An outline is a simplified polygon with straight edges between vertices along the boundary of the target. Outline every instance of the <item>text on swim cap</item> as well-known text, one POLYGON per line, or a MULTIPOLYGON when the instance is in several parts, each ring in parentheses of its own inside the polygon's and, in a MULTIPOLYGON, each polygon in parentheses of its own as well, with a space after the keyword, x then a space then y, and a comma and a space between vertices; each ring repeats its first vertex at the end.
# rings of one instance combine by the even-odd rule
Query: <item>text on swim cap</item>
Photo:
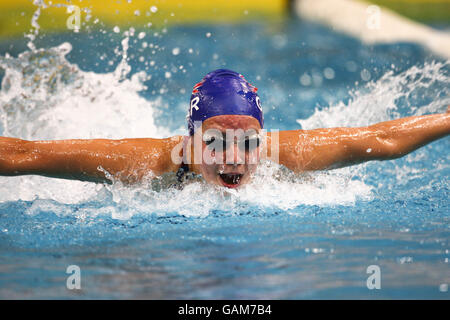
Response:
POLYGON ((197 105, 199 103, 200 99, 199 97, 196 97, 192 99, 190 105, 190 116, 192 116, 192 109, 195 108, 198 112, 199 108, 197 105))
POLYGON ((263 111, 261 106, 260 99, 257 95, 256 98, 256 104, 258 108, 259 108, 261 112, 263 111))

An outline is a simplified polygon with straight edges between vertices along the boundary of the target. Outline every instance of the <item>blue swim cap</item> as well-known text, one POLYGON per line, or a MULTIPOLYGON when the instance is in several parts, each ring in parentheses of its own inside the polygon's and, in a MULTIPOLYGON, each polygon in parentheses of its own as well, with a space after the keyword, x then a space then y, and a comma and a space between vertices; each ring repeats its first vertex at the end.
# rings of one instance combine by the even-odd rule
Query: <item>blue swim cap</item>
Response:
POLYGON ((230 70, 222 69, 218 69, 207 74, 202 80, 194 86, 190 101, 190 105, 187 116, 189 134, 193 135, 195 131, 194 122, 198 121, 202 122, 211 117, 221 115, 246 115, 255 117, 259 122, 262 129, 264 121, 260 100, 257 94, 257 88, 252 85, 240 74, 230 70))

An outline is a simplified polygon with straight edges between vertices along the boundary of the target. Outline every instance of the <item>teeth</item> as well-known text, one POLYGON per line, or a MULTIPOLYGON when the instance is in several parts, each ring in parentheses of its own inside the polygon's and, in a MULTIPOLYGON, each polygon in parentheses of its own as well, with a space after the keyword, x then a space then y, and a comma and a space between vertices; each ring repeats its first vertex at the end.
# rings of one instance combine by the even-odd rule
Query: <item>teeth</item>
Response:
POLYGON ((230 184, 238 184, 242 176, 241 174, 220 174, 221 178, 223 179, 225 183, 230 184))

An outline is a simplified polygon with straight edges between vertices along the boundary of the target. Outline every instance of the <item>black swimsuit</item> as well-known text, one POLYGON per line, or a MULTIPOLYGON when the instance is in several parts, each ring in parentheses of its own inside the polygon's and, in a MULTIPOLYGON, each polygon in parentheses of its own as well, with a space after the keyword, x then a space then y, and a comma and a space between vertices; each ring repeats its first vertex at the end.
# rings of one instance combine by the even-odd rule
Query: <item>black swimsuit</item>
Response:
POLYGON ((177 180, 180 184, 181 183, 183 182, 183 178, 188 171, 189 173, 189 166, 187 164, 183 163, 182 163, 180 168, 178 170, 176 174, 177 180))
MULTIPOLYGON (((182 183, 189 179, 196 178, 200 176, 192 172, 190 174, 186 174, 189 172, 189 166, 190 165, 186 164, 185 154, 183 151, 183 159, 180 167, 176 173, 177 183, 173 185, 171 185, 179 189, 182 189, 182 183)), ((189 137, 185 135, 183 145, 183 149, 184 151, 186 147, 188 142, 189 137)))

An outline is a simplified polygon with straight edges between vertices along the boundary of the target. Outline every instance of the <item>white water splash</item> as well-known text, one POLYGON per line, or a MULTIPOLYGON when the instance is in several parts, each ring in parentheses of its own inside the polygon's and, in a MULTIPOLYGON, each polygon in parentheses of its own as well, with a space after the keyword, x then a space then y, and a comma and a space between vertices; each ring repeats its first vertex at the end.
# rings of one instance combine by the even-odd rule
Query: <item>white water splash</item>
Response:
MULTIPOLYGON (((116 219, 128 219, 137 214, 150 214, 159 216, 180 215, 191 217, 204 217, 216 210, 233 214, 257 209, 288 211, 301 205, 333 206, 338 205, 354 205, 357 200, 369 200, 373 198, 372 188, 354 177, 360 174, 358 167, 345 168, 328 172, 317 172, 298 176, 275 164, 263 163, 258 169, 252 182, 240 190, 227 190, 196 181, 188 184, 182 190, 170 189, 159 190, 152 188, 150 183, 132 187, 127 187, 120 184, 107 185, 30 176, 18 177, 0 177, 0 201, 35 200, 26 213, 34 214, 40 211, 52 211, 59 215, 74 215, 81 219, 103 215, 109 215, 116 219), (75 203, 82 204, 75 209, 69 205, 75 203)), ((105 74, 83 71, 66 60, 65 55, 72 49, 69 43, 53 48, 24 52, 16 58, 0 56, 0 66, 6 70, 0 93, 0 114, 3 126, 3 135, 32 139, 153 137, 167 136, 172 133, 154 123, 155 102, 146 101, 139 93, 147 76, 143 73, 133 74, 129 80, 126 76, 130 71, 126 62, 128 41, 123 41, 122 61, 114 72, 105 74)), ((360 126, 393 118, 398 111, 397 102, 403 98, 403 105, 411 105, 411 114, 418 114, 428 111, 438 112, 448 100, 448 75, 444 72, 446 64, 432 63, 421 67, 414 67, 398 75, 389 72, 379 80, 371 83, 363 90, 352 93, 352 100, 346 105, 342 103, 316 113, 308 119, 299 121, 303 128, 342 126, 360 126), (423 88, 431 88, 426 95, 433 98, 431 102, 420 106, 412 105, 415 95, 423 88), (445 93, 439 97, 437 91, 445 93)))
POLYGON ((41 12, 41 9, 43 9, 47 8, 47 6, 43 0, 33 0, 33 4, 37 7, 35 12, 34 12, 31 20, 31 24, 32 28, 28 34, 25 34, 25 37, 29 39, 27 46, 30 50, 35 51, 36 49, 34 42, 39 33, 40 27, 38 20, 40 16, 41 12))
MULTIPOLYGON (((360 127, 408 116, 413 116, 434 113, 445 113, 447 107, 450 103, 450 77, 449 70, 450 60, 444 63, 435 61, 420 66, 414 66, 399 74, 389 71, 378 80, 369 83, 363 88, 350 92, 351 98, 347 103, 341 102, 320 110, 316 109, 314 114, 307 119, 298 119, 297 121, 304 130, 319 128, 346 127, 360 127)), ((400 167, 394 162, 385 163, 381 166, 371 170, 370 174, 373 175, 375 171, 389 174, 395 178, 391 185, 385 185, 384 188, 390 188, 396 185, 405 185, 411 180, 424 176, 424 171, 415 167, 414 162, 420 159, 426 159, 428 155, 427 149, 419 149, 413 154, 408 155, 404 158, 410 166, 404 165, 400 167)), ((358 176, 365 180, 368 163, 363 165, 347 168, 352 175, 358 176)), ((449 155, 442 155, 440 160, 432 162, 433 169, 438 171, 448 167, 444 161, 448 161, 449 155)))
POLYGON ((41 211, 53 212, 60 216, 73 215, 82 220, 87 217, 92 218, 102 215, 110 216, 115 219, 126 220, 137 214, 162 216, 181 215, 187 217, 206 217, 214 211, 219 211, 224 214, 233 215, 257 210, 266 211, 286 211, 302 205, 332 206, 337 205, 354 205, 358 199, 372 200, 371 188, 360 181, 351 180, 349 175, 343 172, 331 174, 327 173, 315 173, 300 177, 288 172, 276 165, 267 162, 262 164, 258 169, 252 182, 238 191, 210 185, 203 181, 188 183, 182 190, 170 189, 155 191, 148 185, 135 186, 130 188, 117 183, 113 185, 98 186, 83 202, 83 208, 74 208, 67 205, 65 201, 55 201, 40 199, 34 201, 32 206, 27 210, 27 214, 33 215, 41 211), (103 206, 98 206, 99 201, 103 206))
MULTIPOLYGON (((0 58, 0 66, 5 72, 0 93, 0 117, 2 126, 1 135, 33 140, 58 139, 101 138, 120 139, 118 138, 157 137, 169 136, 169 132, 163 127, 157 126, 154 120, 156 112, 155 103, 140 97, 139 92, 145 88, 143 81, 147 79, 144 72, 133 74, 130 79, 125 78, 130 69, 126 62, 126 47, 123 48, 123 58, 114 72, 103 74, 82 71, 75 65, 68 62, 65 57, 72 48, 68 42, 57 47, 24 52, 16 58, 8 56, 0 58)), ((40 176, 1 178, 0 201, 44 199, 52 199, 65 203, 76 203, 91 198, 96 192, 96 184, 55 179, 51 180, 40 176)))
POLYGON ((421 115, 427 113, 445 112, 446 106, 450 104, 450 79, 448 68, 450 61, 446 63, 437 62, 425 63, 423 67, 415 66, 397 75, 392 71, 388 72, 375 82, 370 82, 362 89, 351 92, 351 100, 347 103, 341 102, 335 105, 320 110, 316 109, 315 113, 307 119, 298 119, 297 121, 303 129, 307 130, 311 129, 349 126, 353 127, 366 126, 379 122, 399 118, 401 113, 404 116, 421 115))
POLYGON ((167 130, 157 127, 154 121, 154 102, 150 102, 140 96, 138 92, 146 88, 143 83, 147 75, 143 72, 134 74, 130 79, 124 78, 130 70, 122 59, 115 72, 103 74, 81 71, 76 65, 70 64, 64 56, 71 51, 71 45, 67 42, 57 47, 22 53, 18 58, 8 57, 0 57, 0 67, 6 70, 0 93, 0 101, 3 129, 3 135, 29 139, 105 138, 140 137, 160 137, 168 134, 167 130))

